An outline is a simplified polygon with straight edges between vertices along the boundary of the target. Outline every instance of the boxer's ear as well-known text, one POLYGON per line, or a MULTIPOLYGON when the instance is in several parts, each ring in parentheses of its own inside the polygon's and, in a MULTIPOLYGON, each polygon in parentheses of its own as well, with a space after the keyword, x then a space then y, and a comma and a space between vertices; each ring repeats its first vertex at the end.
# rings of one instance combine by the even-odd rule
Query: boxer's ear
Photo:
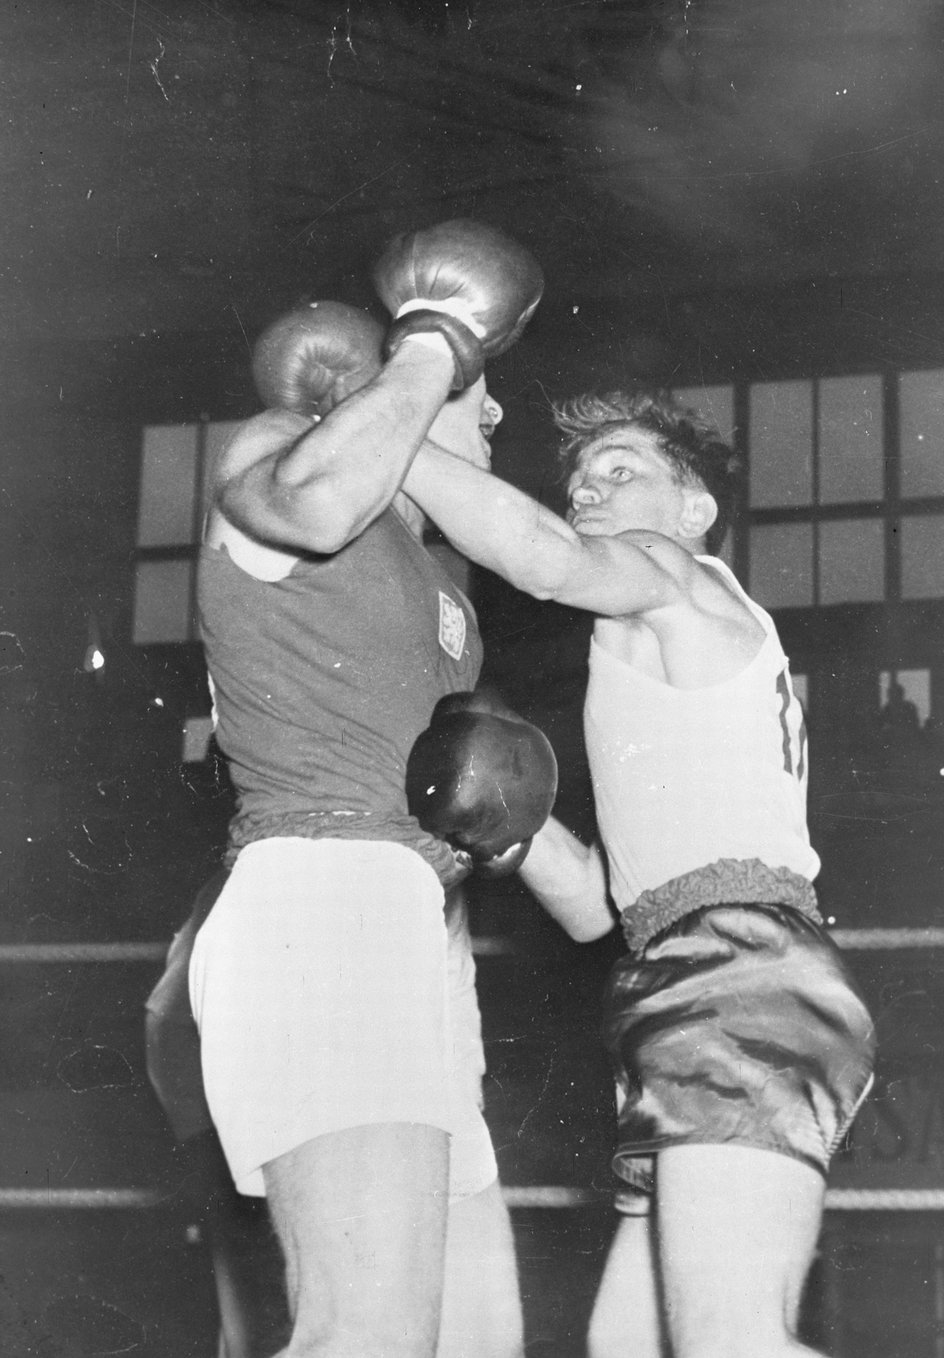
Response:
POLYGON ((713 496, 707 491, 702 489, 686 488, 684 492, 683 504, 679 519, 679 531, 682 537, 689 540, 695 540, 705 537, 718 515, 718 506, 713 496))

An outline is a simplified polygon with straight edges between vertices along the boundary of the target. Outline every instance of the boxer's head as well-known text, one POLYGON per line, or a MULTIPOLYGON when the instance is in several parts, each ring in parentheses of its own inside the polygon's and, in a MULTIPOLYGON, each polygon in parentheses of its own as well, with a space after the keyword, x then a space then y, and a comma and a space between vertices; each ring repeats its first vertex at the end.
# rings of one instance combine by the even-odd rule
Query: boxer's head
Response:
POLYGON ((735 509, 740 469, 739 458, 714 429, 696 413, 673 400, 666 392, 616 392, 600 395, 589 393, 562 403, 554 408, 555 423, 564 436, 560 455, 565 479, 571 477, 587 447, 622 427, 632 427, 654 436, 659 452, 679 485, 700 487, 711 495, 717 507, 717 515, 705 534, 706 550, 715 555, 720 549, 735 509))

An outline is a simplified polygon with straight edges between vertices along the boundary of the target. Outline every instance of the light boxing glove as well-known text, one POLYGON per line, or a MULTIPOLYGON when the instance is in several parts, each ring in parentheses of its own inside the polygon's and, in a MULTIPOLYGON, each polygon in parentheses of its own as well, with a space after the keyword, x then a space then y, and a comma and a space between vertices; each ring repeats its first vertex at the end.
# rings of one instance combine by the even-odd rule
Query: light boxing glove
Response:
POLYGON ((498 229, 472 220, 458 219, 396 236, 389 242, 372 270, 377 292, 394 319, 386 338, 385 353, 389 358, 408 335, 439 333, 452 349, 455 368, 454 390, 463 390, 480 378, 485 360, 504 352, 519 338, 542 296, 544 281, 542 271, 530 252, 498 229))
POLYGON ((450 843, 455 850, 469 854, 475 872, 489 877, 513 873, 526 856, 532 838, 549 817, 557 792, 557 763, 550 743, 538 728, 514 715, 502 704, 470 694, 452 694, 439 701, 429 727, 416 739, 407 763, 406 784, 408 807, 423 828, 450 843))
POLYGON ((285 409, 321 418, 343 400, 368 383, 382 368, 383 325, 368 313, 340 302, 316 301, 296 307, 271 324, 258 339, 253 349, 252 372, 258 394, 266 408, 285 409))

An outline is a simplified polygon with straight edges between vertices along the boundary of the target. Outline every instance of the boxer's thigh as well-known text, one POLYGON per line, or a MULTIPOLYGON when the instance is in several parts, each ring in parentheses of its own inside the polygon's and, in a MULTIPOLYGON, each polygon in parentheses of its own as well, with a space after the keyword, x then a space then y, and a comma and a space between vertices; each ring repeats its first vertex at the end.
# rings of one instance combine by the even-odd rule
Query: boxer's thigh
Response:
POLYGON ((330 1354, 334 1358, 433 1358, 437 1342, 443 1284, 447 1210, 448 1140, 444 1132, 431 1126, 402 1123, 359 1126, 315 1137, 265 1165, 263 1170, 269 1210, 286 1259, 286 1281, 294 1332, 287 1354, 330 1354))

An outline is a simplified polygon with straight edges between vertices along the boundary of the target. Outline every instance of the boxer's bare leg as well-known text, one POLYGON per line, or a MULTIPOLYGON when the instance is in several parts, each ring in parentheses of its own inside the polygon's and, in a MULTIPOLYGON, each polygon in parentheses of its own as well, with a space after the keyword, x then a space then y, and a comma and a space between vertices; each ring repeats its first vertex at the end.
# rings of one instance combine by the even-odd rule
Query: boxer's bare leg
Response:
POLYGON ((294 1331, 283 1358, 434 1358, 439 1328, 445 1247, 448 1182, 448 1137, 444 1131, 417 1124, 391 1123, 353 1128, 316 1137, 264 1166, 265 1185, 273 1222, 285 1254, 288 1296, 294 1331))
POLYGON ((521 1304, 511 1222, 498 1180, 484 1191, 451 1204, 449 1211, 442 1318, 437 1358, 521 1358, 524 1352, 521 1304))
POLYGON ((793 1358, 814 1353, 795 1338, 802 1289, 814 1254, 821 1221, 824 1192, 824 1179, 812 1168, 788 1156, 743 1146, 684 1145, 663 1150, 659 1156, 656 1199, 658 1218, 660 1264, 667 1326, 675 1358, 793 1358))
POLYGON ((588 1358, 657 1358, 667 1358, 664 1323, 662 1318, 657 1285, 657 1261, 652 1216, 627 1216, 621 1218, 610 1249, 591 1318, 588 1339, 588 1358))

